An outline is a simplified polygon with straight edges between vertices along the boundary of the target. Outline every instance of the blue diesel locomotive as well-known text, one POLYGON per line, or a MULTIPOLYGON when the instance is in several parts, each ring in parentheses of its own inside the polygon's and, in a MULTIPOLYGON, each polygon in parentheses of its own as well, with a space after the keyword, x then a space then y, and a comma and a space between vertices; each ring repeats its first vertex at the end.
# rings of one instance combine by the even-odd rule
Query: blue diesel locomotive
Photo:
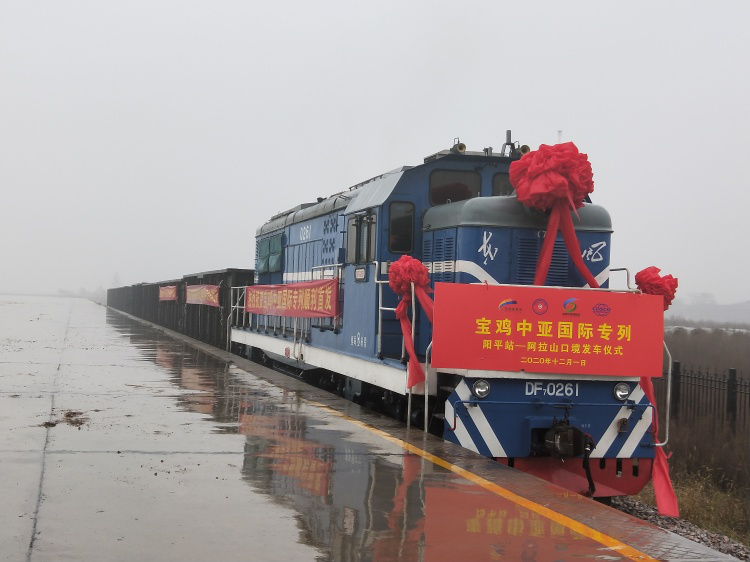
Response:
MULTIPOLYGON (((467 369, 439 372, 429 366, 433 327, 419 307, 412 308, 415 351, 426 367, 426 382, 407 389, 406 356, 401 328, 394 314, 399 298, 388 286, 389 265, 405 254, 422 261, 429 271, 431 283, 532 285, 547 224, 548 215, 520 204, 509 181, 509 166, 529 149, 510 140, 510 132, 501 151, 470 152, 457 139, 452 148, 427 156, 420 165, 395 169, 316 202, 302 204, 275 216, 256 231, 256 287, 287 287, 319 281, 334 281, 338 291, 328 292, 335 313, 327 317, 296 316, 272 310, 247 312, 244 287, 233 287, 230 344, 249 357, 301 377, 352 400, 428 428, 445 439, 578 492, 604 497, 637 493, 649 481, 654 457, 653 408, 639 384, 640 372, 623 378, 483 370, 480 374, 467 369), (412 406, 410 393, 420 396, 412 406)), ((574 221, 583 261, 603 290, 608 287, 612 227, 609 212, 587 200, 574 221)), ((578 288, 587 286, 558 235, 546 283, 550 286, 578 288)))

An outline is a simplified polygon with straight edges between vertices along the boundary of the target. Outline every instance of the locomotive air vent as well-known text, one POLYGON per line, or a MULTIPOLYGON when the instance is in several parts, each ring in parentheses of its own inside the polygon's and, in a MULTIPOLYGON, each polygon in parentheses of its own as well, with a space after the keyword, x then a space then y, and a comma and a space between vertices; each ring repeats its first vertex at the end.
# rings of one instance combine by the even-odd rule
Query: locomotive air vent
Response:
MULTIPOLYGON (((536 267, 541 246, 541 239, 519 239, 517 261, 518 265, 517 278, 514 282, 520 284, 533 284, 536 271, 536 267)), ((568 266, 569 258, 563 240, 556 240, 554 245, 553 254, 547 278, 547 284, 555 286, 563 286, 568 285, 568 266)))

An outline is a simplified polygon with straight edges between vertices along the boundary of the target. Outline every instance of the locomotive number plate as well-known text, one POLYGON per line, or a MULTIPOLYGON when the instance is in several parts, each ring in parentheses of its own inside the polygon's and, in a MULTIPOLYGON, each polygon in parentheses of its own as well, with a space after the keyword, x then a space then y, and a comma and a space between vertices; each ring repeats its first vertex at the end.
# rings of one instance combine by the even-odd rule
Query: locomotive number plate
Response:
POLYGON ((579 397, 579 383, 547 382, 539 381, 525 382, 525 396, 540 396, 563 397, 579 397))

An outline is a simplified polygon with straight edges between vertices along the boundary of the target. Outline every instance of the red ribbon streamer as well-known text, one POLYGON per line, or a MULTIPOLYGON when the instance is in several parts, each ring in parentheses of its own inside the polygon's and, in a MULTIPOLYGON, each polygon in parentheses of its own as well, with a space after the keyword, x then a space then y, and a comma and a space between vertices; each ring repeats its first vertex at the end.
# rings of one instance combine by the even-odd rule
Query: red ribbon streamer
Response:
POLYGON ((396 316, 399 320, 406 350, 409 355, 409 365, 407 381, 407 389, 425 380, 425 374, 416 354, 412 337, 412 324, 408 317, 408 309, 412 302, 411 291, 412 282, 414 285, 414 292, 431 323, 433 318, 434 303, 428 294, 429 276, 427 269, 420 261, 409 256, 405 255, 389 266, 389 285, 401 299, 396 309, 396 316))
POLYGON ((589 286, 593 288, 598 288, 599 284, 585 265, 582 258, 579 245, 570 213, 568 209, 570 204, 566 201, 558 201, 552 209, 548 223, 547 230, 538 260, 534 283, 536 285, 545 285, 546 279, 551 262, 554 244, 559 229, 562 233, 563 239, 569 254, 574 264, 589 286))
MULTIPOLYGON (((679 513, 677 502, 669 475, 667 459, 662 447, 657 447, 652 473, 652 479, 657 506, 659 514, 678 517, 679 513)), ((654 266, 650 266, 636 274, 635 279, 638 288, 644 293, 663 297, 665 312, 669 307, 674 299, 679 280, 671 275, 659 276, 660 269, 654 266)), ((652 381, 648 376, 640 379, 640 384, 649 401, 654 405, 654 414, 653 427, 654 439, 658 443, 658 417, 652 381)))
MULTIPOLYGON (((674 517, 679 517, 679 510, 674 490, 669 475, 669 469, 666 455, 662 447, 656 447, 655 456, 652 472, 652 480, 657 507, 659 515, 664 515, 674 517)), ((658 443, 658 413, 656 409, 656 401, 652 382, 650 377, 642 377, 640 380, 641 387, 650 403, 654 406, 653 413, 654 414, 652 423, 655 443, 658 443)))

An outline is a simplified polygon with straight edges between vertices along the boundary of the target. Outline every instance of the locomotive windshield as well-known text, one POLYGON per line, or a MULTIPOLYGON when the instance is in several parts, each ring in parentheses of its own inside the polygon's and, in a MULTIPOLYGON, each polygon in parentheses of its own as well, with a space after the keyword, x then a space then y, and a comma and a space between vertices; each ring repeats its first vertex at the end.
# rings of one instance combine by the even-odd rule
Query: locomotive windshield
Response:
POLYGON ((479 196, 481 187, 481 177, 479 173, 471 171, 443 170, 434 170, 430 176, 430 203, 434 206, 469 199, 479 196))
POLYGON ((492 192, 493 196, 508 196, 513 195, 514 189, 510 182, 508 173, 498 173, 493 176, 493 188, 492 192))

